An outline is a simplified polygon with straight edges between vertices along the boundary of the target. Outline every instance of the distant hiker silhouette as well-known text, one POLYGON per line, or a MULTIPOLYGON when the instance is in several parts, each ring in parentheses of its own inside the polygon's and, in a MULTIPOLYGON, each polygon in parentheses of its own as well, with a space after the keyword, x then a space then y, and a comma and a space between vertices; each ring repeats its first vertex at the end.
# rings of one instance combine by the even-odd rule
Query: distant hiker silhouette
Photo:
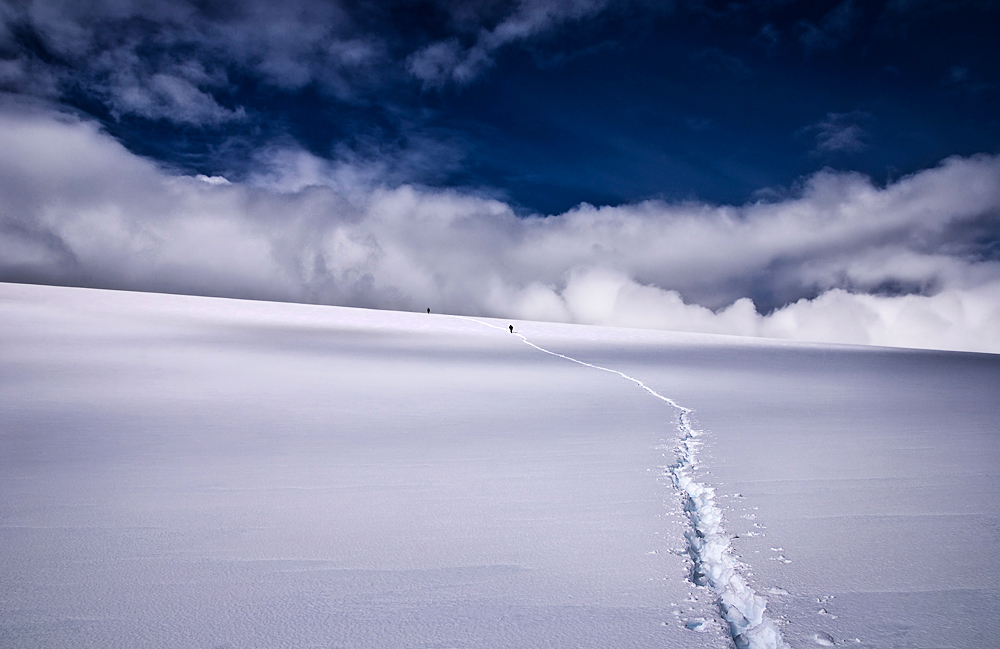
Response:
POLYGON ((514 328, 513 325, 509 325, 510 334, 514 332, 514 328))
POLYGON ((432 313, 431 312, 431 310, 428 306, 427 311, 428 314, 432 313))

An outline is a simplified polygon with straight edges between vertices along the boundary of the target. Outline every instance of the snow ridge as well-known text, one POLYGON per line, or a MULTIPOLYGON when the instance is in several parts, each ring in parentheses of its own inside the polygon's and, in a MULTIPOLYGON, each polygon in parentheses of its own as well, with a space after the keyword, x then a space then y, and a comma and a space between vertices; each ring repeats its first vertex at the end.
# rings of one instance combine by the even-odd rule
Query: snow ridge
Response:
MULTIPOLYGON (((638 379, 616 370, 588 363, 538 346, 519 333, 512 331, 522 342, 539 351, 590 368, 615 374, 631 382, 678 411, 680 437, 676 463, 667 468, 673 483, 686 497, 685 511, 692 528, 687 532, 688 550, 694 565, 693 580, 697 585, 707 587, 719 596, 718 605, 722 617, 728 625, 730 636, 738 649, 791 649, 778 628, 765 614, 767 600, 755 592, 738 571, 739 564, 729 551, 730 538, 722 526, 722 512, 715 502, 715 491, 713 487, 696 482, 691 475, 695 463, 700 433, 691 424, 690 415, 694 411, 657 392, 638 379)), ((498 329, 504 328, 474 318, 454 316, 498 329)))

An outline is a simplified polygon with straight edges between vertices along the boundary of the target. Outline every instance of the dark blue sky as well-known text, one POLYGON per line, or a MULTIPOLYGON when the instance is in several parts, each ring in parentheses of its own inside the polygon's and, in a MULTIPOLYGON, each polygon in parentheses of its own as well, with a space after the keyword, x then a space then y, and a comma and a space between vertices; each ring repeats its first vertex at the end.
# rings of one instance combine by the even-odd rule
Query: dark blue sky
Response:
POLYGON ((1 78, 10 93, 45 97, 98 118, 109 132, 136 153, 157 159, 180 171, 242 179, 258 169, 261 149, 295 144, 323 158, 379 164, 387 185, 405 183, 469 188, 507 200, 523 212, 559 213, 581 202, 615 205, 653 198, 736 204, 781 193, 805 176, 824 168, 861 171, 881 183, 933 166, 947 156, 1000 152, 1000 49, 996 45, 1000 3, 907 1, 673 3, 537 0, 533 2, 316 2, 293 0, 276 7, 254 2, 137 3, 133 5, 5 2, 6 26, 0 56, 21 67, 1 78))

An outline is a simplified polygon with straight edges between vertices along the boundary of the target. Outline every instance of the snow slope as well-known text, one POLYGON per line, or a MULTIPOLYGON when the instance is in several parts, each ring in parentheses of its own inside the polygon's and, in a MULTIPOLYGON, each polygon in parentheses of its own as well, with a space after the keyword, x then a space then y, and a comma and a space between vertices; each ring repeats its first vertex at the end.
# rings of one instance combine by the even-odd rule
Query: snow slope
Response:
POLYGON ((995 605, 1000 574, 1000 404, 1000 356, 782 344, 741 339, 523 322, 512 323, 460 317, 92 290, 0 284, 0 645, 6 647, 702 647, 854 644, 873 647, 987 647, 1000 631, 995 605))
POLYGON ((770 343, 731 339, 719 345, 678 339, 672 343, 646 332, 577 332, 575 340, 538 333, 532 339, 590 363, 612 364, 693 410, 694 423, 707 432, 696 478, 717 488, 735 552, 748 567, 748 579, 769 600, 768 611, 783 622, 783 635, 794 647, 841 644, 875 647, 992 647, 1000 635, 1000 433, 1000 356, 876 348, 770 343))

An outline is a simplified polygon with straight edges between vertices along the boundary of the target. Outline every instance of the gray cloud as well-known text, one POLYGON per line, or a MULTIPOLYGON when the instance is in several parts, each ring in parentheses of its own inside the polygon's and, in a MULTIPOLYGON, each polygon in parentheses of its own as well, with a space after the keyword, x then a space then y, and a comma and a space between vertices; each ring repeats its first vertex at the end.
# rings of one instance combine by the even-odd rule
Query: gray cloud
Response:
POLYGON ((881 189, 859 174, 823 172, 809 178, 796 195, 774 202, 732 206, 652 201, 615 207, 581 206, 555 217, 518 217, 507 203, 464 192, 382 184, 383 174, 345 160, 334 164, 293 148, 275 152, 249 184, 174 175, 130 153, 91 122, 6 103, 0 110, 0 279, 420 310, 430 305, 434 311, 826 341, 1000 351, 1000 261, 980 235, 996 230, 1000 212, 1000 157, 953 158, 881 189))

